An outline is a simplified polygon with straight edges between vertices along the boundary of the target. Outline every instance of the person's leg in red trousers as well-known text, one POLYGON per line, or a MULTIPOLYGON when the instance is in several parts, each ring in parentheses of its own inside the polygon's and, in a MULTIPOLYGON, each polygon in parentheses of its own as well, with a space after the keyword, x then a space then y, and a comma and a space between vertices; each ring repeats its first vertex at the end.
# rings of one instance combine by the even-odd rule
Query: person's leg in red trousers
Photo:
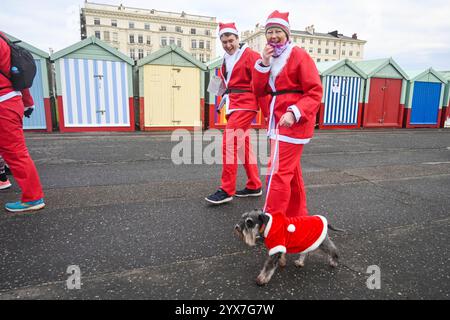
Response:
POLYGON ((24 108, 20 95, 0 103, 0 154, 4 159, 10 168, 12 174, 22 191, 22 196, 21 201, 24 202, 36 201, 44 197, 39 177, 35 165, 28 152, 25 142, 22 120, 24 108))

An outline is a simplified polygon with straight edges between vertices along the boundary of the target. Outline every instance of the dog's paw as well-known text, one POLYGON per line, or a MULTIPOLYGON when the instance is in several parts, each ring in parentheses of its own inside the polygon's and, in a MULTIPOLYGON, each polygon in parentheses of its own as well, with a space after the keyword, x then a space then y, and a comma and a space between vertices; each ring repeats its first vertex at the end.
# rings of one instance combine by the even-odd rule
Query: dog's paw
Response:
POLYGON ((338 262, 336 260, 332 259, 329 260, 329 265, 333 268, 337 268, 338 266, 338 262))
POLYGON ((297 260, 296 259, 294 263, 295 265, 295 266, 299 268, 303 268, 305 265, 305 261, 297 260))
POLYGON ((264 286, 269 282, 267 278, 268 277, 264 277, 266 276, 260 274, 256 279, 256 284, 259 286, 264 286))

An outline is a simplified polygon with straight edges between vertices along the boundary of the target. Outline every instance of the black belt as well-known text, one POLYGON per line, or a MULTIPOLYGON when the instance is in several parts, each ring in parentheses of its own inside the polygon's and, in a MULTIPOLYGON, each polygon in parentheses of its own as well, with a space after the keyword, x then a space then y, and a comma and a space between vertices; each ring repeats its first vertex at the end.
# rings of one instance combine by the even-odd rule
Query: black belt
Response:
POLYGON ((253 92, 249 90, 235 89, 226 89, 226 90, 223 95, 229 94, 232 93, 244 93, 253 92))
POLYGON ((287 94, 291 94, 295 93, 299 94, 303 94, 304 92, 300 90, 279 90, 281 91, 272 92, 268 93, 272 96, 277 96, 287 94))

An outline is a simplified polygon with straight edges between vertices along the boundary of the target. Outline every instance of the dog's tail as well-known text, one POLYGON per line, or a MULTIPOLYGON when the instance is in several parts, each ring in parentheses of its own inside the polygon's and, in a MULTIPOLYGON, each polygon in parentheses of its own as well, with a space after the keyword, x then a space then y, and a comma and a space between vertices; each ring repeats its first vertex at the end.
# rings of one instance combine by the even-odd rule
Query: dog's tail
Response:
POLYGON ((330 224, 328 224, 328 228, 333 231, 338 232, 346 232, 346 230, 336 228, 330 224))

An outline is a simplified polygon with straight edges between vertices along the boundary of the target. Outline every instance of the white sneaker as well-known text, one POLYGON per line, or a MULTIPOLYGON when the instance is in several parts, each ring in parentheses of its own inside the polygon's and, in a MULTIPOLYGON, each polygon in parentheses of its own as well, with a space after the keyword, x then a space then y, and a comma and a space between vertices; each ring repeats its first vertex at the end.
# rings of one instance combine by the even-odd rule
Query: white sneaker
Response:
POLYGON ((12 185, 9 180, 8 178, 7 180, 3 182, 4 181, 0 181, 0 190, 2 190, 10 188, 12 185))

